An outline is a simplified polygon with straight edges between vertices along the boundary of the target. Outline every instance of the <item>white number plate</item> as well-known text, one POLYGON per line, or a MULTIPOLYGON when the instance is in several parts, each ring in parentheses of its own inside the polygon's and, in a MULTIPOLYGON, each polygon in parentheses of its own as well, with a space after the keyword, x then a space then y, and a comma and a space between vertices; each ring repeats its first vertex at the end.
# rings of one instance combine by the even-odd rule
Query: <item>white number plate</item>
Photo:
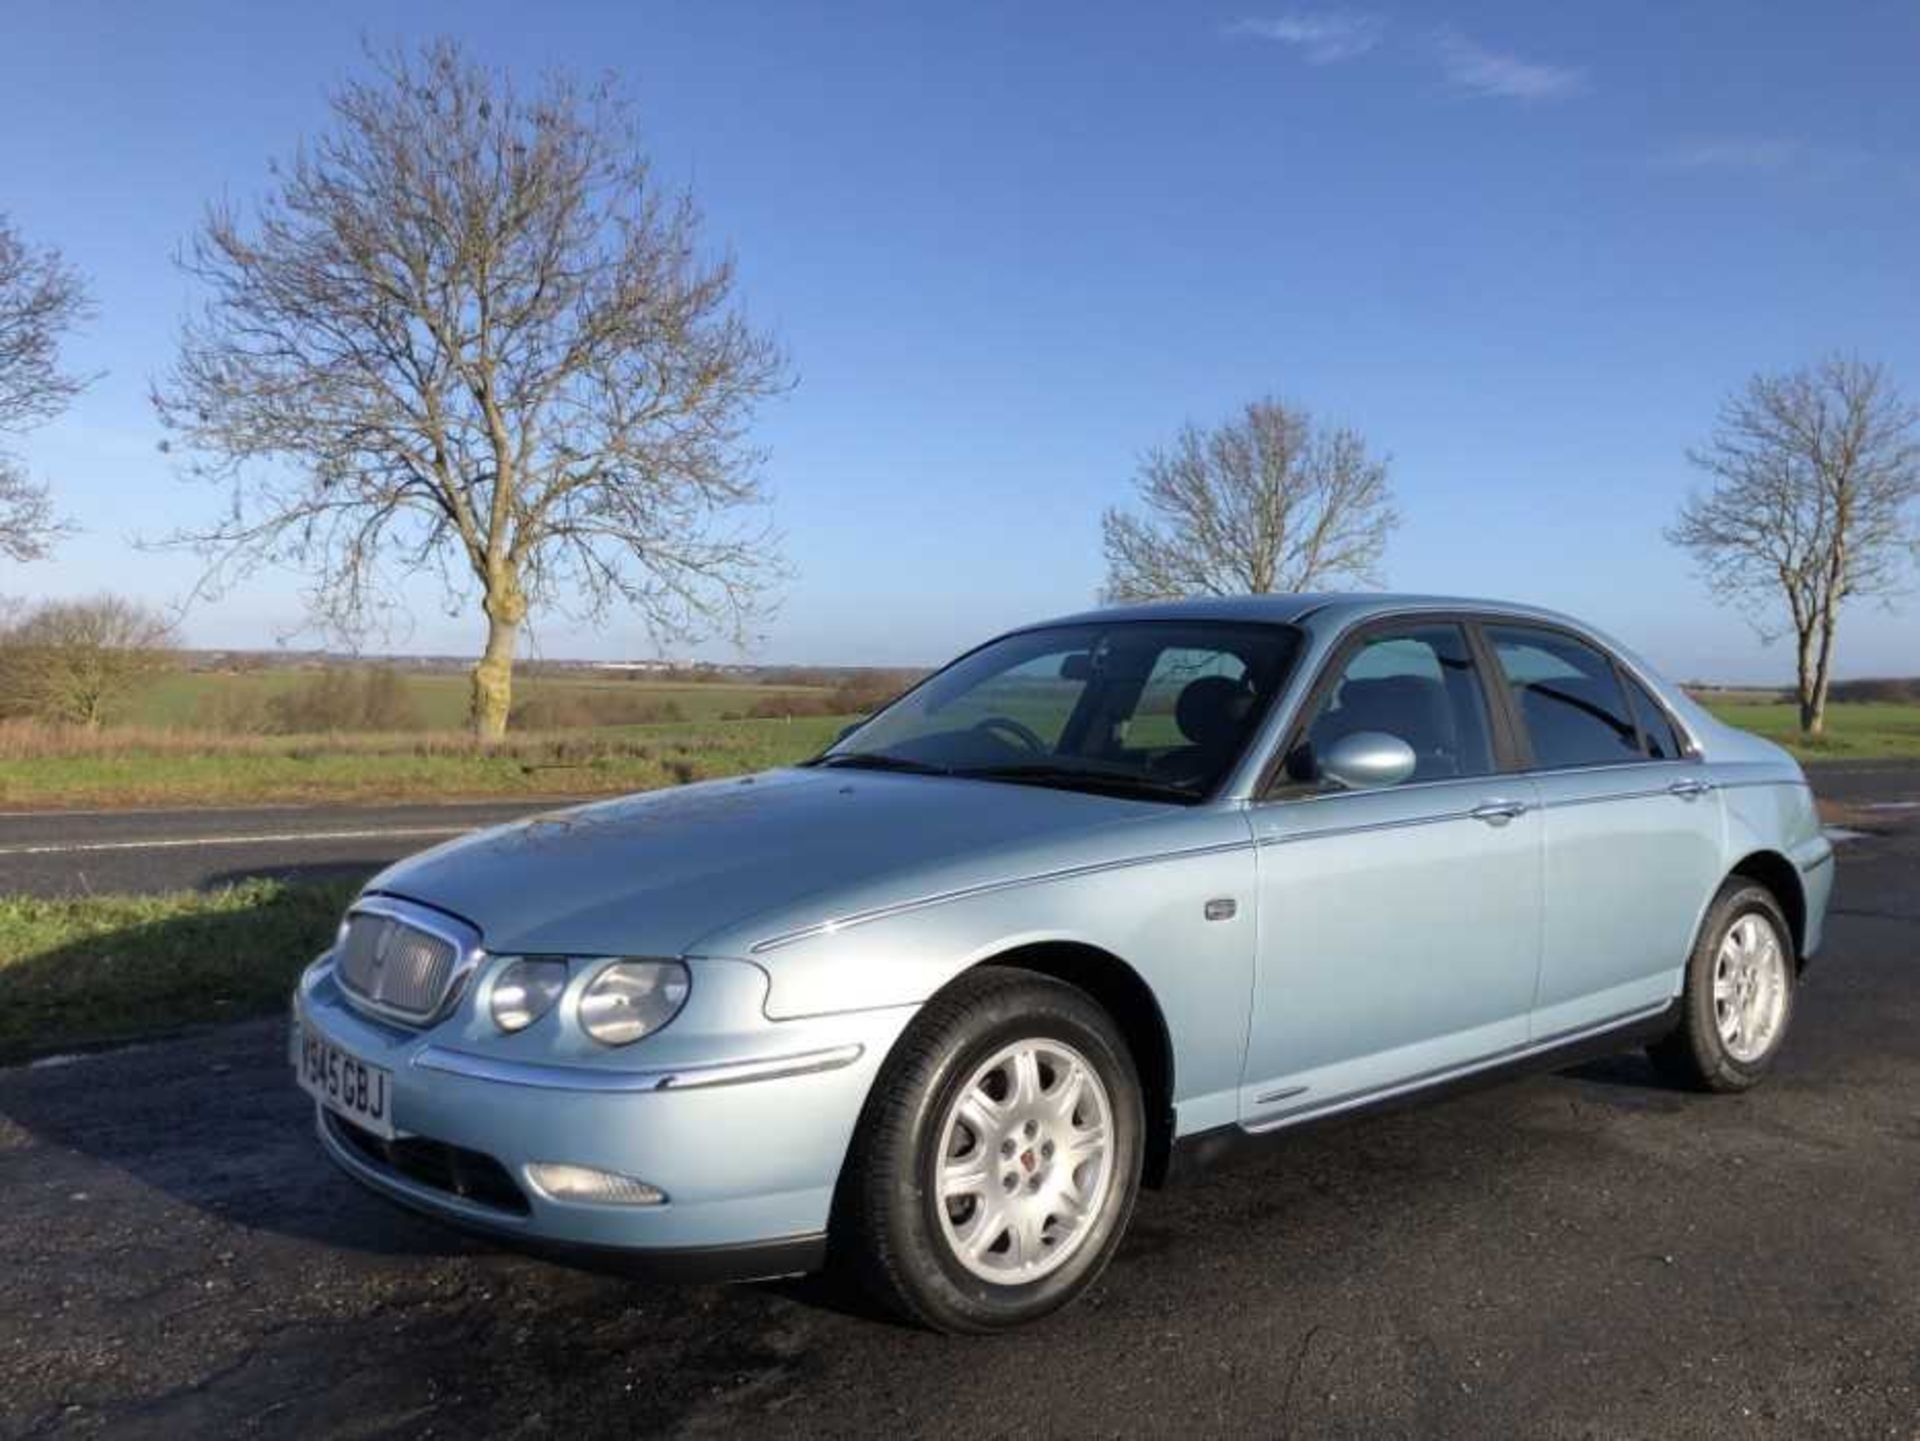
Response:
POLYGON ((299 1085, 322 1104, 374 1135, 391 1140, 396 1135, 391 1116, 392 1081, 389 1071, 367 1063, 305 1026, 301 1027, 297 1064, 299 1085))

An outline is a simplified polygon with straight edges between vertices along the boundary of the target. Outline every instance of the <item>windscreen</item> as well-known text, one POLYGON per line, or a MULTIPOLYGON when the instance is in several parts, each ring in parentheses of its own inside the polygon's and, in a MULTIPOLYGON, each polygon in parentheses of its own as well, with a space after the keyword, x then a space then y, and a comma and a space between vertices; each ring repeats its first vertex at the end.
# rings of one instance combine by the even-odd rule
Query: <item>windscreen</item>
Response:
POLYGON ((1213 792, 1234 768, 1289 673, 1299 647, 1299 633, 1288 626, 1256 623, 1136 621, 1041 628, 1004 637, 961 658, 851 732, 821 758, 819 764, 925 771, 954 776, 1133 794, 1172 801, 1201 799, 1213 792))

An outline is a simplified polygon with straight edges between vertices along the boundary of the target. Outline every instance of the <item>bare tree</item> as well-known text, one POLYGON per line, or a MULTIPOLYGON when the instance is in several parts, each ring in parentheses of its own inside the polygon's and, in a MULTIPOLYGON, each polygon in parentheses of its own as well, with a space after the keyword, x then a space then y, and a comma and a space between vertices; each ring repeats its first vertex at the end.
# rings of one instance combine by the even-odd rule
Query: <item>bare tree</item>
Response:
POLYGON ((1102 518, 1108 573, 1103 595, 1112 601, 1306 590, 1374 578, 1390 532, 1397 524, 1385 461, 1372 458, 1355 430, 1318 426, 1307 411, 1267 398, 1248 404, 1238 418, 1208 431, 1189 423, 1168 448, 1151 451, 1134 481, 1144 516, 1110 508, 1102 518))
MULTIPOLYGON (((87 314, 88 302, 82 281, 55 250, 30 248, 4 215, 0 215, 0 433, 24 431, 55 417, 84 385, 86 380, 60 369, 58 351, 62 336, 87 314)), ((65 526, 57 519, 46 488, 29 477, 17 457, 0 450, 0 554, 21 562, 41 558, 65 526)))
POLYGON ((131 600, 103 595, 90 600, 43 603, 0 636, 0 705, 6 712, 54 722, 95 727, 115 715, 142 683, 172 664, 176 639, 171 620, 131 600))
POLYGON ((1779 633, 1782 613, 1795 638, 1800 728, 1808 738, 1822 735, 1839 617, 1849 598, 1895 594, 1920 546, 1913 506, 1920 493, 1920 412, 1902 398, 1881 366, 1834 356, 1811 368, 1775 376, 1757 375, 1723 404, 1718 426, 1706 448, 1688 453, 1691 462, 1712 477, 1712 489, 1688 499, 1667 539, 1691 553, 1704 579, 1722 602, 1740 606, 1766 639, 1779 633))
POLYGON ((690 198, 653 185, 625 104, 608 82, 584 88, 557 76, 529 95, 443 42, 373 57, 375 74, 334 94, 331 129, 295 154, 251 222, 216 205, 182 262, 211 292, 203 311, 184 328, 178 362, 154 396, 161 419, 231 497, 226 517, 212 529, 173 537, 203 549, 211 589, 260 562, 298 565, 310 575, 312 611, 333 632, 353 637, 390 612, 393 573, 437 568, 452 602, 477 596, 488 638, 472 678, 471 720, 482 737, 504 733, 518 632, 539 606, 597 618, 616 605, 632 606, 656 636, 742 631, 773 573, 767 532, 745 518, 763 497, 745 430, 755 402, 786 385, 785 359, 732 308, 733 263, 697 254, 698 215, 690 198))

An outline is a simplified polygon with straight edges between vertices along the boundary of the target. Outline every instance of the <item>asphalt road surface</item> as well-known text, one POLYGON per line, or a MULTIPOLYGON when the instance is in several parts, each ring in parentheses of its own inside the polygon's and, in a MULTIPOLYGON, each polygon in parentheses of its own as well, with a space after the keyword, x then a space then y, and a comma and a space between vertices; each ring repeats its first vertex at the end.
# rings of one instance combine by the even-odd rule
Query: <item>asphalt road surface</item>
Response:
POLYGON ((946 1340, 880 1320, 828 1283, 673 1289, 558 1267, 492 1250, 394 1210, 333 1172, 317 1151, 273 1021, 0 1077, 0 1434, 587 1435, 679 1434, 1188 1435, 1920 1436, 1920 810, 1920 773, 1889 769, 1844 790, 1865 837, 1844 845, 1829 948, 1809 973, 1787 1051, 1770 1083, 1743 1097, 1703 1097, 1664 1089, 1637 1055, 1279 1140, 1249 1161, 1144 1200, 1116 1264, 1081 1306, 1022 1335, 946 1340))

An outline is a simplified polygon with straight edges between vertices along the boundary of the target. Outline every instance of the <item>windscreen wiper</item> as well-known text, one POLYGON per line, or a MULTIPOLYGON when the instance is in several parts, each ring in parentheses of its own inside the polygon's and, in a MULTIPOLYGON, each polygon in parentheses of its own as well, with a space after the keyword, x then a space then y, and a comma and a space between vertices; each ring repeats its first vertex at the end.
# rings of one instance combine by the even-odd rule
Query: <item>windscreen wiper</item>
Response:
POLYGON ((955 770, 951 773, 960 778, 976 778, 1055 787, 1094 790, 1193 803, 1200 797, 1190 788, 1131 772, 1102 770, 1046 763, 1017 763, 955 770))
POLYGON ((825 755, 806 764, 822 768, 845 768, 936 775, 954 775, 952 768, 877 752, 844 752, 825 755))

